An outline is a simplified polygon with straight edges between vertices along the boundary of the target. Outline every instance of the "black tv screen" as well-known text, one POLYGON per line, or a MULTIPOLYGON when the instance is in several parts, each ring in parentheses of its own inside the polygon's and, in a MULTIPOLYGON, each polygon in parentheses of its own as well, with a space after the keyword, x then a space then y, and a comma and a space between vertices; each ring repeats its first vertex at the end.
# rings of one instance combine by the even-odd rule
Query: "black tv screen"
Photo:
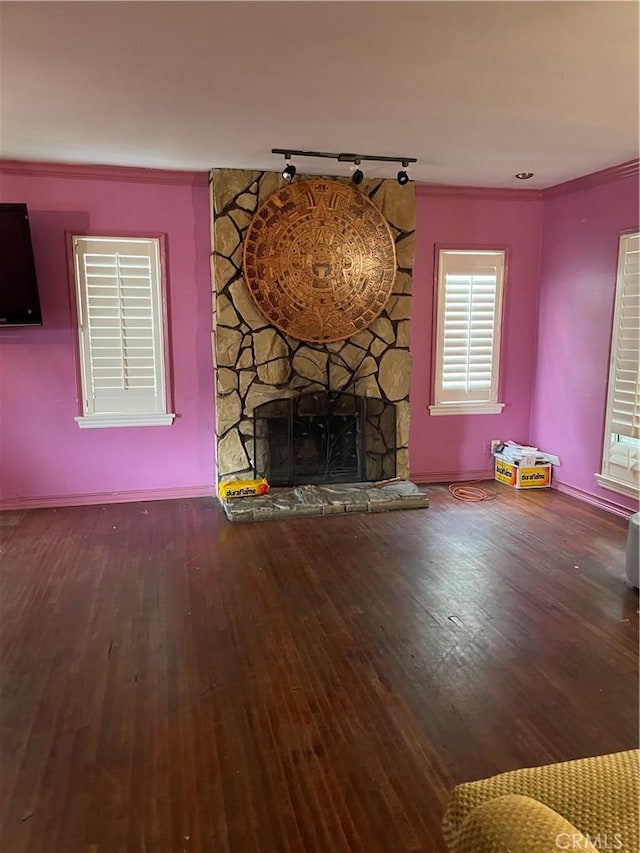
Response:
POLYGON ((42 325, 42 319, 31 238, 28 213, 26 204, 18 203, 0 203, 0 326, 31 325, 42 325))

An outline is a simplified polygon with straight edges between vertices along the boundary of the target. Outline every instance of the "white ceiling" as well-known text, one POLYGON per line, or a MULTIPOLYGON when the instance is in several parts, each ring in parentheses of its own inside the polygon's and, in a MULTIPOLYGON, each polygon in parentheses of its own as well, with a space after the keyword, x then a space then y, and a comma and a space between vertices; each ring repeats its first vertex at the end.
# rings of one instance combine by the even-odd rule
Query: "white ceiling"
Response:
MULTIPOLYGON (((1 3, 0 150, 4 158, 204 170, 214 167, 274 169, 284 164, 269 151, 277 147, 418 157, 411 177, 428 183, 544 187, 638 157, 638 2, 479 2, 5 2, 1 3), (533 171, 536 176, 525 184, 512 177, 519 171, 533 171)), ((345 174, 349 166, 314 160, 296 162, 303 171, 345 174)), ((393 166, 368 165, 364 171, 378 175, 396 174, 393 166)))

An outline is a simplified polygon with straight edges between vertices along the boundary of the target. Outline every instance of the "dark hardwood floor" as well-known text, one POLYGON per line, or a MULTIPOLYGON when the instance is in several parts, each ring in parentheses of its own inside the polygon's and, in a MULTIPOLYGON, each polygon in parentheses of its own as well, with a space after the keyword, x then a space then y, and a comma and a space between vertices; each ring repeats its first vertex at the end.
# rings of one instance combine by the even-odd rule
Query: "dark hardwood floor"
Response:
POLYGON ((2 514, 1 603, 1 853, 310 853, 443 851, 439 825, 447 793, 458 782, 516 768, 635 747, 638 739, 638 596, 622 582, 626 522, 554 492, 519 493, 497 485, 498 500, 472 505, 455 502, 443 487, 431 489, 431 509, 230 526, 212 498, 2 514))

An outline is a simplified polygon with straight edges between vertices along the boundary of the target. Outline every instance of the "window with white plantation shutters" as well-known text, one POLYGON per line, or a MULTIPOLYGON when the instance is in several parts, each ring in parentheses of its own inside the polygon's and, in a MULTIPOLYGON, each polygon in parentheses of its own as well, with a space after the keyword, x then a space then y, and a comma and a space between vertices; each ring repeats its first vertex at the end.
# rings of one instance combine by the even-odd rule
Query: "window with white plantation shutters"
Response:
POLYGON ((622 235, 620 239, 611 350, 602 470, 601 474, 596 476, 601 486, 636 497, 640 492, 640 233, 622 235))
POLYGON ((87 236, 72 237, 77 305, 83 397, 83 415, 75 419, 81 427, 138 426, 171 424, 175 415, 167 413, 160 244, 159 238, 114 238, 87 236))
POLYGON ((483 413, 492 414, 501 412, 503 404, 498 402, 498 387, 505 252, 500 250, 440 250, 438 260, 438 284, 434 389, 434 404, 429 407, 432 415, 483 413))

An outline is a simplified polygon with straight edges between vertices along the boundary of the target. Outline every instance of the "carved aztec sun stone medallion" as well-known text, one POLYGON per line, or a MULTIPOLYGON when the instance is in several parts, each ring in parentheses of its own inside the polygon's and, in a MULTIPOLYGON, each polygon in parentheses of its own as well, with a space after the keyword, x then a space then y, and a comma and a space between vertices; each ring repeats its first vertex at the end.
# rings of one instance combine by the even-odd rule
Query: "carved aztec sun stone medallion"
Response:
POLYGON ((396 274, 396 257, 394 240, 386 220, 367 196, 349 185, 330 180, 312 179, 291 184, 275 192, 257 211, 247 231, 244 247, 244 272, 246 284, 258 308, 271 324, 296 339, 320 343, 345 339, 366 328, 382 311, 391 294, 396 274))

